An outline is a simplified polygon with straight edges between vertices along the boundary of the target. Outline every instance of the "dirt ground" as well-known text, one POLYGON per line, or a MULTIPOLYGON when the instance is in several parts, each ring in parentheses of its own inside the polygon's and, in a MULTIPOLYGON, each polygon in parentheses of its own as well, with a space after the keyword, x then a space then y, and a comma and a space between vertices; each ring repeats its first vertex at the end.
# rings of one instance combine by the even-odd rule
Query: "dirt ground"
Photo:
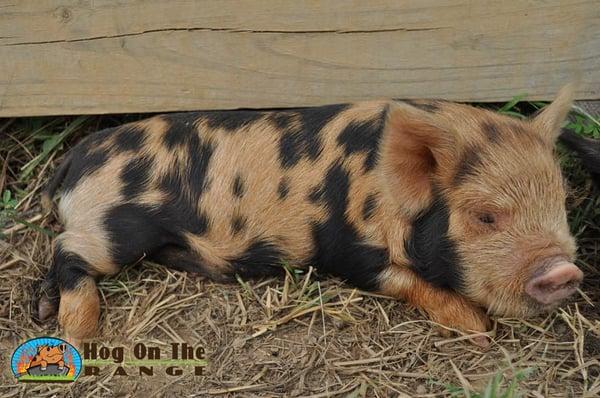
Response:
POLYGON ((572 187, 569 201, 570 221, 580 247, 578 263, 585 273, 585 282, 573 301, 552 313, 532 319, 494 319, 493 342, 488 349, 479 349, 460 336, 441 338, 423 314, 401 302, 357 291, 338 281, 318 278, 313 272, 287 276, 285 280, 240 281, 236 284, 217 284, 196 275, 175 272, 147 262, 127 267, 125 271, 100 283, 102 310, 99 336, 93 341, 110 347, 123 346, 128 350, 139 342, 160 347, 167 354, 175 341, 204 347, 208 363, 204 376, 194 376, 191 368, 184 366, 182 375, 166 376, 164 367, 156 367, 154 376, 138 376, 136 367, 125 367, 128 376, 116 375, 116 365, 104 366, 99 376, 82 376, 72 384, 17 384, 9 365, 12 351, 26 339, 46 335, 61 336, 55 320, 41 326, 33 320, 31 302, 33 285, 45 274, 51 258, 51 235, 62 228, 54 216, 41 213, 39 191, 66 151, 84 135, 99 128, 122 122, 123 118, 93 117, 85 118, 0 119, 0 188, 17 194, 16 212, 4 211, 4 223, 0 223, 3 236, 0 245, 0 397, 198 396, 288 397, 307 396, 387 397, 392 396, 530 396, 535 397, 600 396, 600 202, 579 164, 569 157, 563 160, 572 187), (498 382, 502 393, 485 395, 486 386, 498 382), (66 129, 71 132, 56 139, 66 129))

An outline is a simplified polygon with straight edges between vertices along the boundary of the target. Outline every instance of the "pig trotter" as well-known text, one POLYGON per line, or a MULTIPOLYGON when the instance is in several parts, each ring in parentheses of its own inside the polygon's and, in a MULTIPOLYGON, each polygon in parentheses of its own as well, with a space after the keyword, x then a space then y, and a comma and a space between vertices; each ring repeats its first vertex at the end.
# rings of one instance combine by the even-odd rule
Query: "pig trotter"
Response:
MULTIPOLYGON (((63 246, 67 240, 63 237, 56 243, 53 263, 46 279, 55 283, 52 290, 60 289, 58 315, 59 323, 65 331, 66 339, 72 344, 77 345, 83 339, 93 336, 96 332, 100 311, 100 302, 95 280, 92 275, 98 272, 91 265, 75 253, 65 250, 63 246)), ((44 312, 45 307, 55 308, 55 304, 49 305, 42 296, 39 305, 40 317, 49 316, 44 312)))
MULTIPOLYGON (((414 272, 404 267, 392 265, 381 274, 380 281, 381 293, 404 300, 427 313, 431 320, 443 326, 440 331, 442 335, 447 336, 451 333, 446 328, 455 329, 468 334, 488 332, 491 325, 489 318, 483 310, 455 292, 435 287, 417 276, 414 272)), ((473 343, 482 346, 487 346, 489 342, 486 336, 481 335, 472 338, 473 343)))

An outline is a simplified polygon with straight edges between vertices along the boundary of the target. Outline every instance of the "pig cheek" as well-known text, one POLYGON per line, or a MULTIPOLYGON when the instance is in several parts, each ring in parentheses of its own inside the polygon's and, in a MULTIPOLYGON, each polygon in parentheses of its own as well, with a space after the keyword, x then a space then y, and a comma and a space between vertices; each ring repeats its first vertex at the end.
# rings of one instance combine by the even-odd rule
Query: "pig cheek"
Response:
POLYGON ((514 247, 507 242, 495 242, 490 240, 486 242, 480 240, 476 243, 465 244, 461 254, 464 261, 464 294, 487 308, 491 312, 497 315, 514 316, 523 315, 529 311, 523 292, 528 273, 521 265, 522 263, 510 248, 514 247))
POLYGON ((493 281, 502 279, 502 275, 496 275, 499 270, 498 264, 496 261, 499 257, 497 252, 493 249, 495 245, 493 241, 482 231, 471 223, 468 216, 464 214, 461 217, 457 211, 450 216, 450 223, 449 234, 452 239, 457 245, 461 260, 462 277, 463 283, 461 287, 461 293, 487 308, 493 301, 493 295, 497 287, 493 281))
POLYGON ((532 307, 524 294, 524 287, 531 270, 525 264, 530 264, 520 250, 518 242, 522 241, 519 237, 507 231, 499 232, 486 231, 472 222, 469 217, 457 212, 451 215, 451 226, 449 230, 449 234, 457 244, 462 260, 463 279, 462 294, 483 306, 496 315, 515 316, 523 316, 530 313, 532 307))

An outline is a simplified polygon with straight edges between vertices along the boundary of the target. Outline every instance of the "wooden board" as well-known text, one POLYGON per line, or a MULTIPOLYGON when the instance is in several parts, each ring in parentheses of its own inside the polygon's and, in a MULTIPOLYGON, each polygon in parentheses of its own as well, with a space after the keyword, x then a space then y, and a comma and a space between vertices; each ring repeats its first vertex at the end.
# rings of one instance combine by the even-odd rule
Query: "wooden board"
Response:
POLYGON ((276 1, 176 0, 115 1, 89 0, 0 0, 0 116, 144 112, 203 109, 291 107, 386 97, 405 98, 440 98, 469 101, 502 101, 527 92, 530 99, 550 99, 562 84, 579 77, 578 99, 600 99, 600 1, 555 0, 507 1, 425 0, 276 1))

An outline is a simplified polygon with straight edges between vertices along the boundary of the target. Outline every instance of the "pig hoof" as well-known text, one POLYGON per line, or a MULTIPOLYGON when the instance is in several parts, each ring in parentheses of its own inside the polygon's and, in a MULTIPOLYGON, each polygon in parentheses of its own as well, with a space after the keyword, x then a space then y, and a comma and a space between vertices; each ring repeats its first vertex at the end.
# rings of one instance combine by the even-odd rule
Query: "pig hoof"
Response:
POLYGON ((37 317, 39 321, 44 322, 57 313, 57 308, 47 297, 43 297, 39 299, 37 317))
POLYGON ((490 339, 486 336, 476 336, 471 339, 471 340, 474 344, 482 348, 486 348, 490 346, 490 339))
POLYGON ((58 307, 58 295, 52 294, 52 288, 47 281, 35 283, 32 289, 31 300, 32 317, 36 322, 42 323, 46 321, 57 313, 58 307))
POLYGON ((72 346, 78 349, 82 348, 82 344, 83 340, 82 338, 76 337, 72 335, 67 333, 64 337, 64 340, 72 346))

